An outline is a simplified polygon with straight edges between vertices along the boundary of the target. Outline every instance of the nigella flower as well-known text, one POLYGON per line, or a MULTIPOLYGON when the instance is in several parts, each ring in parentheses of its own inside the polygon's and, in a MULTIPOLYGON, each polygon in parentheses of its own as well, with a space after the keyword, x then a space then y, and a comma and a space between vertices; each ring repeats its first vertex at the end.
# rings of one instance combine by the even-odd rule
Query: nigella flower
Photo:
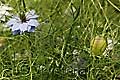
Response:
POLYGON ((1 21, 5 21, 5 16, 10 16, 11 15, 8 11, 12 10, 13 8, 12 7, 8 7, 7 5, 1 3, 0 8, 0 19, 1 21))
POLYGON ((36 27, 39 25, 38 20, 37 22, 38 15, 36 15, 34 10, 32 10, 30 11, 25 14, 20 15, 20 17, 16 16, 12 16, 12 18, 7 22, 7 26, 9 26, 12 31, 13 35, 17 34, 21 34, 26 31, 27 32, 34 32, 36 27))

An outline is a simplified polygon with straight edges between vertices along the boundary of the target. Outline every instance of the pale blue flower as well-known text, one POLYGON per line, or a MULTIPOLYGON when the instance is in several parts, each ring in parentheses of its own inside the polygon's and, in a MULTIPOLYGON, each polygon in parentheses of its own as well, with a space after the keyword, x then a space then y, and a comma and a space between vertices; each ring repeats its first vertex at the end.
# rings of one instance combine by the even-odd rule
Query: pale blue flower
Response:
POLYGON ((12 31, 14 35, 17 34, 21 34, 26 31, 27 32, 34 32, 36 27, 39 25, 38 20, 37 22, 38 15, 36 15, 34 10, 27 12, 24 17, 23 15, 21 20, 21 18, 17 16, 13 16, 7 23, 7 27, 8 25, 12 31))

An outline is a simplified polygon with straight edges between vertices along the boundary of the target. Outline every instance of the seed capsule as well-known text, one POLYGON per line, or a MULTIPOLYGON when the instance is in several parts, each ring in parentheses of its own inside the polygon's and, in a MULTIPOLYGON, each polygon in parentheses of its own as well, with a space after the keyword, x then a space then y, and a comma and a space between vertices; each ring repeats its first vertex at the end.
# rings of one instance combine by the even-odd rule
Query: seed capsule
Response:
POLYGON ((96 36, 96 37, 92 39, 90 43, 92 54, 98 56, 102 55, 102 54, 105 50, 107 46, 107 42, 105 38, 101 36, 96 36))

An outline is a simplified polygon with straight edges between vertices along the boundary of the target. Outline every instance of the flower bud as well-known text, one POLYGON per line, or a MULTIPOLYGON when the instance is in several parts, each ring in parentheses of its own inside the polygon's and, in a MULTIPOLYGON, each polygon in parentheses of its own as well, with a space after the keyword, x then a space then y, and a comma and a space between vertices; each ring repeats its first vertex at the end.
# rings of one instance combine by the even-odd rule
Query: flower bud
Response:
POLYGON ((90 44, 91 50, 93 55, 98 56, 102 55, 102 54, 105 50, 107 46, 107 42, 105 38, 101 36, 97 36, 91 40, 90 44))

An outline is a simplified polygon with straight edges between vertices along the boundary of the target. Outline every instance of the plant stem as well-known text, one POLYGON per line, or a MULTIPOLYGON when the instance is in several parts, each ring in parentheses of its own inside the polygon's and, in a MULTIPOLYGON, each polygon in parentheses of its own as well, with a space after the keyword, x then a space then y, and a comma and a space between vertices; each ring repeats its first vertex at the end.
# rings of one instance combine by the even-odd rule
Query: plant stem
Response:
POLYGON ((25 13, 26 12, 26 8, 25 1, 23 0, 23 5, 25 13))
POLYGON ((30 67, 30 80, 32 80, 32 64, 31 59, 31 55, 29 55, 30 67))

